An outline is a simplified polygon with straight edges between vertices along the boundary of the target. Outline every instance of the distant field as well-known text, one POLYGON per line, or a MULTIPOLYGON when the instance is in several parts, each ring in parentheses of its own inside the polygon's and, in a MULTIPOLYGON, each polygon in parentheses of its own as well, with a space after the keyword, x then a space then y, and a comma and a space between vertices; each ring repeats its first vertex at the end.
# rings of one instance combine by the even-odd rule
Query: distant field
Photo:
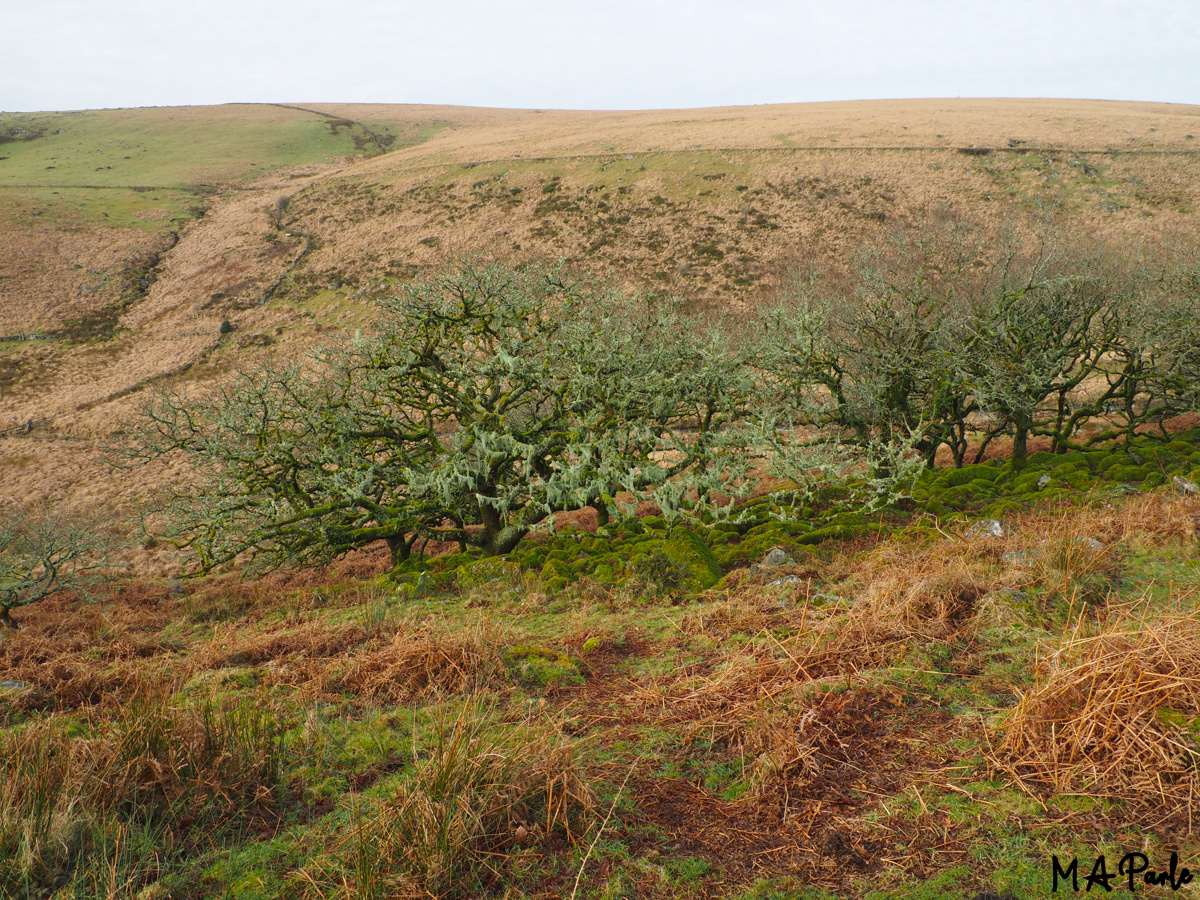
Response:
POLYGON ((419 137, 419 131, 381 122, 361 123, 304 110, 271 105, 232 105, 216 107, 187 107, 0 115, 0 133, 21 136, 0 145, 0 186, 70 186, 175 188, 242 181, 282 167, 315 162, 323 163, 337 157, 401 147, 419 137))

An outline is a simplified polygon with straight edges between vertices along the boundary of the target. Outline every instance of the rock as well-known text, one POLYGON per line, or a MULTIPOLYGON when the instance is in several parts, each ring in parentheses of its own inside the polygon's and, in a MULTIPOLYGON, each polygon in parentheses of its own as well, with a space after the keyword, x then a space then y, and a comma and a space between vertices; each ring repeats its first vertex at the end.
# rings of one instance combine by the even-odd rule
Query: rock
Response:
POLYGON ((772 568, 790 565, 794 565, 794 560, 790 557, 780 548, 774 548, 766 554, 763 563, 763 568, 772 568))
POLYGON ((26 689, 30 686, 26 682, 10 680, 0 681, 0 691, 7 691, 5 690, 18 691, 26 689))
POLYGON ((800 578, 794 575, 786 575, 769 583, 768 586, 782 586, 786 585, 797 584, 801 582, 800 578))
POLYGON ((823 593, 812 594, 809 599, 812 601, 817 601, 825 603, 840 603, 845 599, 838 595, 823 593))
POLYGON ((1173 484, 1174 488, 1181 493, 1193 495, 1200 493, 1200 489, 1195 482, 1180 476, 1173 476, 1173 484))
POLYGON ((1037 486, 1039 490, 1043 488, 1047 485, 1052 481, 1051 477, 1047 473, 1040 476, 1037 482, 1037 486))
POLYGON ((172 580, 168 586, 168 595, 177 597, 184 595, 184 589, 182 583, 178 580, 172 580))
POLYGON ((1004 537, 1005 533, 1003 526, 998 520, 992 519, 985 519, 975 523, 966 530, 966 537, 992 537, 999 538, 1004 537))
POLYGON ((1106 545, 1102 542, 1089 536, 1082 539, 1082 543, 1091 550, 1095 550, 1097 551, 1105 549, 1106 545))
POLYGON ((1032 556, 1030 552, 1026 550, 1016 550, 1012 551, 1007 551, 1003 553, 1001 558, 1004 563, 1015 566, 1026 566, 1030 564, 1032 560, 1032 556))

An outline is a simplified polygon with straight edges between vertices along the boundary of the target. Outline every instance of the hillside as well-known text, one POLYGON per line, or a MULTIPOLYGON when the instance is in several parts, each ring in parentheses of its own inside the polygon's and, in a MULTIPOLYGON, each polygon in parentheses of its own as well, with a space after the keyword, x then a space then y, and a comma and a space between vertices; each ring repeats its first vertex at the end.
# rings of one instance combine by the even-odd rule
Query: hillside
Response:
POLYGON ((119 900, 461 898, 767 900, 1025 900, 1078 888, 1140 887, 1149 896, 1197 896, 1180 873, 1200 868, 1200 559, 1200 423, 1196 411, 1196 237, 1200 232, 1200 106, 1041 100, 942 100, 628 112, 283 104, 0 115, 0 565, 21 547, 15 509, 82 510, 79 528, 101 542, 119 521, 121 569, 107 567, 82 598, 61 590, 26 604, 16 567, 0 572, 0 897, 119 900), (955 221, 976 222, 985 253, 922 257, 915 305, 852 278, 864 248, 896 228, 931 245, 955 221), (1006 226, 1026 237, 1048 221, 1084 249, 1050 277, 963 312, 960 298, 1020 257, 995 250, 1006 226), (909 398, 949 433, 878 439, 888 457, 808 441, 826 425, 891 432, 909 398), (607 279, 564 286, 488 264, 455 268, 461 306, 419 281, 459 260, 554 261, 607 279), (784 323, 750 313, 819 269, 832 302, 784 323), (118 468, 139 414, 163 387, 176 391, 138 468, 118 468), (846 339, 846 380, 824 380, 826 360, 802 347, 806 333, 846 339), (703 444, 715 481, 652 473, 703 444), (162 487, 173 486, 192 516, 136 518, 162 487), (1089 269, 1104 246, 1176 265, 1089 269), (610 290, 612 285, 681 298, 680 309, 724 320, 710 331, 667 304, 610 290), (264 370, 359 329, 350 352, 264 370), (914 338, 929 348, 896 379, 874 378, 914 338), (314 566, 255 572, 247 549, 314 566), (204 471, 234 473, 193 504, 204 471), (559 517, 515 521, 553 498, 559 517), (759 412, 779 399, 801 426, 759 412), (211 566, 169 547, 181 535, 211 566), (694 492, 715 502, 684 516, 694 492), (1028 387, 1055 364, 1051 388, 1028 387), (612 515, 631 496, 637 515, 612 515))
POLYGON ((1127 242, 1194 227, 1199 206, 1200 109, 1182 106, 1107 102, 950 100, 814 104, 632 113, 492 110, 410 106, 250 106, 0 115, 0 336, 40 338, 0 343, 0 497, 11 500, 130 498, 135 489, 98 464, 95 442, 140 408, 142 387, 167 379, 203 382, 264 352, 294 352, 330 329, 357 328, 372 318, 370 302, 400 281, 458 255, 564 259, 582 268, 611 271, 631 285, 684 295, 702 306, 735 307, 771 294, 797 260, 819 258, 843 265, 865 234, 950 209, 984 222, 1049 212, 1105 239, 1127 242))

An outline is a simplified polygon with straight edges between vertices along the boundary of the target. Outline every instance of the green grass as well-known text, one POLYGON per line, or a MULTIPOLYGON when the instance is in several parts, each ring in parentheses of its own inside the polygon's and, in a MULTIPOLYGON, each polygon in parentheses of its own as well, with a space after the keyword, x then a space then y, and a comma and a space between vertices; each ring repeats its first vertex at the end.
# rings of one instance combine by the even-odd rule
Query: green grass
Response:
POLYGON ((16 123, 46 130, 40 138, 1 145, 0 186, 25 185, 91 185, 105 187, 151 186, 167 188, 245 180, 279 167, 308 162, 326 162, 329 158, 355 152, 350 128, 333 132, 323 117, 293 109, 234 106, 194 108, 138 109, 51 113, 6 114, 0 118, 0 128, 16 123))
MULTIPOLYGON (((331 120, 318 114, 266 105, 230 105, 208 107, 152 108, 40 113, 11 113, 0 115, 0 134, 18 128, 37 138, 0 143, 0 220, 24 225, 89 223, 115 227, 135 227, 151 231, 171 229, 204 207, 206 195, 220 187, 244 183, 275 169, 306 163, 325 163, 334 158, 380 152, 361 126, 331 128, 331 120)), ((394 128, 395 137, 388 151, 426 140, 446 124, 433 122, 408 129, 394 128)), ((384 122, 363 123, 374 133, 383 134, 384 122)))

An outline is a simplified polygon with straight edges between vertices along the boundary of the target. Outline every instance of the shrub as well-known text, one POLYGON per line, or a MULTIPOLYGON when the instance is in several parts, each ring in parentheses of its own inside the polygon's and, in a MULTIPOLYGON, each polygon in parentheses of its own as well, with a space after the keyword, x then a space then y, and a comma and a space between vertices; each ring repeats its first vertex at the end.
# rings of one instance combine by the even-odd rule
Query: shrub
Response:
POLYGON ((0 519, 0 627, 17 627, 10 611, 36 602, 61 589, 85 594, 111 566, 109 558, 115 544, 106 527, 93 518, 80 515, 32 514, 17 508, 6 509, 0 519))

